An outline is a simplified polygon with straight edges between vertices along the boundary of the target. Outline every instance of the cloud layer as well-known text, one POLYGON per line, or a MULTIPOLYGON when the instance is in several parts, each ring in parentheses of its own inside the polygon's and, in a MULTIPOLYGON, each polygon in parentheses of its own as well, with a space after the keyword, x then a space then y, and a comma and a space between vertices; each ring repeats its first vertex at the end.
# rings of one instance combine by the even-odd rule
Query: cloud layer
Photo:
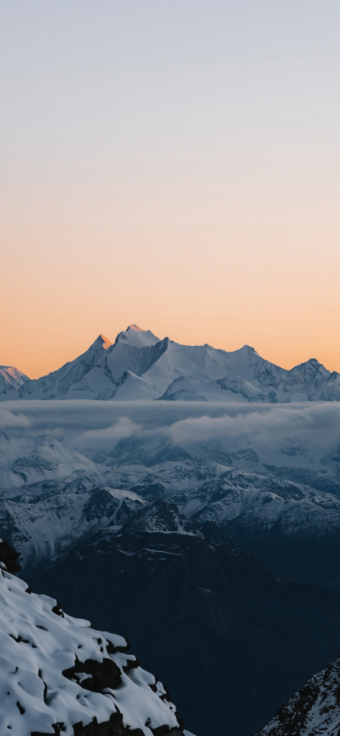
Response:
POLYGON ((31 436, 48 433, 53 435, 68 445, 77 448, 86 454, 92 450, 113 449, 120 439, 133 437, 141 441, 156 437, 164 439, 171 445, 186 448, 196 445, 205 446, 207 451, 218 443, 225 452, 232 452, 252 447, 264 462, 312 466, 338 451, 340 444, 340 403, 283 404, 253 405, 237 404, 225 405, 195 402, 111 402, 81 401, 21 402, 15 401, 0 407, 0 428, 10 433, 31 436))

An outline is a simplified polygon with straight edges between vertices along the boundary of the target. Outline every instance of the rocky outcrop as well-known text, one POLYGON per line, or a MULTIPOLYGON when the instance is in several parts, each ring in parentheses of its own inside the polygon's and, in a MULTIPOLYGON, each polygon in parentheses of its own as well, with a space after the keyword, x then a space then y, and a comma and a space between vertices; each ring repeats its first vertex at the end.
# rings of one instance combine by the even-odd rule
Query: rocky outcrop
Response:
POLYGON ((259 732, 257 736, 338 736, 340 729, 340 656, 324 670, 310 679, 301 690, 300 690, 281 707, 273 719, 259 732))
POLYGON ((34 594, 23 581, 14 577, 12 573, 20 570, 15 550, 2 540, 0 546, 0 734, 12 732, 16 736, 46 736, 53 732, 59 736, 184 736, 183 723, 177 716, 175 706, 170 702, 167 689, 152 675, 142 669, 137 659, 128 653, 129 643, 121 637, 92 629, 90 622, 68 616, 54 599, 34 594))
POLYGON ((22 567, 17 561, 20 555, 16 551, 16 550, 5 541, 0 539, 0 563, 4 563, 9 573, 15 574, 21 571, 22 567))

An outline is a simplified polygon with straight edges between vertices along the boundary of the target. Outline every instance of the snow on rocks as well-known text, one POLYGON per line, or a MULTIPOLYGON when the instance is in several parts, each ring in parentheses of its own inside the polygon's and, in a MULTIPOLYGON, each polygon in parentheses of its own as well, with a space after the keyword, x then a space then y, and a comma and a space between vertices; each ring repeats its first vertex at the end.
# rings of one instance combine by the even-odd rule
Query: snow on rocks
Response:
POLYGON ((0 399, 13 398, 14 392, 18 391, 18 390, 24 383, 29 381, 29 378, 19 370, 17 368, 9 366, 0 366, 0 399))
POLYGON ((340 676, 340 656, 324 670, 312 677, 301 690, 294 694, 280 709, 273 719, 259 732, 258 736, 291 736, 295 734, 302 736, 338 736, 340 729, 340 692, 339 688, 340 676))
POLYGON ((128 654, 129 644, 120 636, 94 630, 88 621, 73 618, 62 611, 58 603, 48 596, 33 594, 23 580, 15 578, 9 571, 16 565, 17 553, 3 541, 0 550, 0 733, 16 736, 44 736, 56 734, 68 736, 183 736, 182 724, 177 717, 175 706, 169 701, 166 689, 155 677, 142 669, 134 656, 128 654))

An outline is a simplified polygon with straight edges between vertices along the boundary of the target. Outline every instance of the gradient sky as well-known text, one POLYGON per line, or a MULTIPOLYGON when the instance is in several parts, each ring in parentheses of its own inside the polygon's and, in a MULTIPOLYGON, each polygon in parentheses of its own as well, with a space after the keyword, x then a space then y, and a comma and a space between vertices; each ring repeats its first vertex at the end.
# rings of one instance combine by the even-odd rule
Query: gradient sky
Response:
POLYGON ((14 365, 34 378, 83 353, 101 331, 111 339, 131 322, 185 344, 209 343, 229 351, 250 343, 262 356, 287 368, 315 356, 330 369, 340 370, 339 318, 340 314, 340 0, 29 0, 2 0, 0 7, 0 309, 1 319, 0 364, 14 365))

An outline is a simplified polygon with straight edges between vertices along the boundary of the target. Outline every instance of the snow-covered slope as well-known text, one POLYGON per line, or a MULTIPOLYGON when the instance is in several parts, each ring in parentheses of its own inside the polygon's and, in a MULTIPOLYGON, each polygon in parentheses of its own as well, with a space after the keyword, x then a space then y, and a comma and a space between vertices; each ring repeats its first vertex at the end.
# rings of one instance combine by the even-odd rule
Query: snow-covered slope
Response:
POLYGON ((25 436, 14 437, 0 431, 0 483, 2 490, 14 490, 37 483, 50 480, 57 481, 63 479, 71 480, 79 477, 93 481, 98 475, 98 467, 90 460, 72 448, 68 447, 50 435, 40 435, 35 437, 25 436))
POLYGON ((265 360, 252 348, 246 345, 239 350, 228 352, 208 346, 185 346, 172 341, 167 337, 161 340, 148 330, 143 330, 135 325, 131 325, 124 331, 119 333, 113 344, 101 334, 84 354, 50 374, 34 381, 16 377, 16 383, 10 383, 10 376, 6 380, 9 387, 6 392, 0 388, 0 399, 13 398, 13 388, 18 398, 57 399, 139 400, 159 399, 169 401, 183 400, 187 401, 252 402, 327 401, 340 400, 340 374, 329 371, 316 360, 312 359, 288 371, 265 360))
POLYGON ((7 537, 20 551, 31 567, 49 559, 55 560, 91 531, 121 524, 127 510, 158 498, 174 502, 187 518, 215 522, 226 529, 239 546, 257 554, 269 564, 307 581, 331 584, 336 583, 338 574, 334 563, 340 542, 340 504, 339 455, 336 442, 311 451, 289 438, 284 442, 272 436, 270 449, 265 435, 262 445, 252 436, 252 446, 242 434, 238 437, 235 430, 232 446, 221 437, 199 441, 187 440, 175 445, 159 431, 120 439, 112 450, 96 450, 88 457, 49 434, 33 436, 21 430, 18 436, 0 433, 0 476, 1 498, 0 523, 7 537), (309 564, 312 558, 319 561, 315 568, 309 564))
POLYGON ((50 484, 50 488, 37 488, 33 491, 12 497, 2 499, 0 514, 0 524, 2 532, 21 553, 25 564, 32 568, 38 567, 61 557, 80 540, 92 532, 110 527, 111 533, 118 532, 122 524, 127 520, 134 509, 144 505, 145 501, 136 494, 132 492, 110 488, 87 488, 84 479, 66 484, 50 484))
POLYGON ((156 336, 149 330, 144 330, 134 323, 128 326, 127 330, 119 333, 116 339, 116 343, 120 341, 124 343, 138 348, 152 346, 160 342, 160 338, 156 336))
POLYGON ((104 370, 106 353, 112 344, 104 336, 100 335, 85 353, 71 362, 67 363, 61 368, 40 379, 33 380, 22 386, 18 393, 20 398, 54 399, 59 398, 96 398, 99 390, 104 391, 108 388, 112 388, 110 377, 106 375, 104 370))
MULTIPOLYGON (((337 436, 337 407, 332 407, 332 425, 327 434, 323 415, 323 435, 319 437, 318 422, 312 424, 311 434, 288 434, 284 417, 260 431, 258 424, 262 417, 256 411, 253 429, 249 426, 250 419, 239 425, 237 417, 228 424, 216 422, 219 434, 209 437, 212 421, 207 417, 197 420, 200 435, 193 420, 176 423, 168 428, 157 427, 141 432, 136 424, 137 433, 117 440, 114 434, 100 434, 96 446, 85 449, 87 456, 75 449, 79 435, 67 434, 63 438, 60 427, 56 433, 60 438, 29 428, 16 430, 12 435, 0 433, 0 478, 1 498, 0 521, 7 539, 16 546, 32 568, 49 559, 56 560, 88 533, 110 525, 119 525, 127 507, 161 498, 175 503, 187 518, 214 522, 223 527, 241 548, 258 555, 269 565, 308 582, 331 585, 339 583, 339 572, 336 561, 340 546, 340 511, 339 440, 337 436)), ((301 411, 292 408, 271 409, 276 414, 292 414, 301 421, 301 411)), ((155 401, 154 411, 157 417, 162 406, 155 401)), ((112 409, 106 404, 98 408, 100 417, 104 408, 112 409)), ((47 415, 53 426, 53 416, 48 408, 47 415)), ((131 426, 128 422, 122 425, 123 431, 131 426)), ((63 412, 70 405, 65 401, 63 412)), ((70 418, 76 421, 73 409, 70 418)), ((165 404, 166 412, 173 407, 165 404)), ((116 420, 116 405, 112 405, 116 420)), ((66 413, 66 428, 70 416, 66 413)))
POLYGON ((13 398, 18 390, 24 383, 29 381, 28 377, 20 371, 14 367, 6 366, 0 366, 0 399, 9 399, 13 398))
MULTIPOLYGON (((108 400, 114 398, 122 385, 130 379, 131 375, 136 378, 146 372, 165 348, 165 344, 150 332, 141 330, 134 325, 127 328, 125 332, 120 332, 113 344, 101 334, 85 353, 56 371, 42 378, 29 382, 26 386, 22 386, 18 394, 19 398, 55 399, 60 398, 74 399, 85 398, 108 400)), ((147 395, 143 395, 143 387, 141 387, 142 398, 157 398, 157 394, 148 385, 147 395)))
MULTIPOLYGON (((104 735, 121 736, 153 736, 164 733, 173 736, 182 736, 183 728, 177 717, 175 706, 169 701, 166 690, 154 676, 143 670, 134 656, 128 654, 129 645, 123 637, 92 629, 89 622, 65 615, 57 602, 49 597, 32 593, 23 580, 16 579, 7 569, 5 562, 0 562, 0 734, 12 733, 16 736, 31 736, 35 734, 64 734, 68 736, 104 735)), ((0 560, 10 560, 8 567, 13 570, 7 544, 0 540, 0 560)))
POLYGON ((294 694, 280 709, 273 719, 259 732, 258 736, 316 736, 338 736, 340 729, 340 693, 339 689, 340 677, 340 656, 324 670, 312 677, 301 690, 294 694))

